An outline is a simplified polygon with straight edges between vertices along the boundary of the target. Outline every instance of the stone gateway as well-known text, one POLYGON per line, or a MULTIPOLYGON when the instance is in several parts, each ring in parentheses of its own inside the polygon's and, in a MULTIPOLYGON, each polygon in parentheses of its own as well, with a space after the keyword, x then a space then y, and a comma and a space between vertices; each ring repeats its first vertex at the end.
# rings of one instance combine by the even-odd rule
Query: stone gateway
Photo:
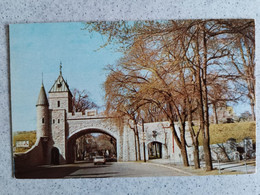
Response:
MULTIPOLYGON (((60 69, 60 74, 49 91, 48 98, 43 83, 42 84, 36 105, 37 117, 37 140, 35 144, 30 150, 25 153, 19 154, 15 154, 14 159, 16 168, 27 166, 34 166, 42 164, 56 164, 73 163, 75 159, 75 145, 76 139, 85 134, 90 133, 104 133, 116 139, 117 161, 132 161, 136 160, 135 140, 134 132, 131 127, 131 121, 124 118, 116 118, 98 114, 96 110, 87 110, 84 112, 73 112, 72 103, 72 94, 67 83, 64 79, 60 69)), ((170 158, 176 161, 180 161, 180 150, 174 142, 173 134, 170 130, 168 122, 157 122, 153 123, 144 123, 144 134, 142 131, 142 126, 138 125, 140 141, 140 154, 142 161, 144 156, 143 147, 143 142, 145 142, 145 155, 147 160, 152 154, 157 158, 170 158)))

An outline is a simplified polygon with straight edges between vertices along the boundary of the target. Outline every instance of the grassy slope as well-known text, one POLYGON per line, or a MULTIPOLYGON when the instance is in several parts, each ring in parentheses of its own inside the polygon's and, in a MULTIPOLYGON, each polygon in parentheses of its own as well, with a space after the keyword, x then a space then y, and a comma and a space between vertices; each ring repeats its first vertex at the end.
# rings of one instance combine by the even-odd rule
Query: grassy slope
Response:
POLYGON ((13 147, 15 147, 16 141, 25 141, 29 140, 29 144, 30 148, 18 148, 16 149, 16 153, 19 152, 24 152, 31 148, 34 144, 36 141, 36 131, 23 131, 21 132, 15 132, 13 135, 13 147))
MULTIPOLYGON (((242 141, 245 137, 249 137, 252 138, 254 143, 255 143, 256 139, 256 123, 254 122, 241 122, 239 123, 217 124, 211 124, 210 127, 210 144, 222 143, 226 142, 229 138, 234 138, 238 142, 242 141)), ((200 133, 199 140, 200 145, 202 145, 202 133, 200 133)))

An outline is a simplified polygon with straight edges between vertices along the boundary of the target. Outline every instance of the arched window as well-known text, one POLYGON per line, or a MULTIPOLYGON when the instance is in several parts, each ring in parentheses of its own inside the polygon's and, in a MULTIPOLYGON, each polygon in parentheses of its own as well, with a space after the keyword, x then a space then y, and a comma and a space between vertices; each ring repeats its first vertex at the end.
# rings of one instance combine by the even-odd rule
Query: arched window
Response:
POLYGON ((42 118, 42 123, 44 123, 44 118, 42 118))
POLYGON ((55 123, 55 119, 53 119, 53 125, 55 123))
POLYGON ((60 101, 57 102, 57 107, 60 107, 60 101))
POLYGON ((60 123, 60 119, 58 119, 58 123, 60 123))

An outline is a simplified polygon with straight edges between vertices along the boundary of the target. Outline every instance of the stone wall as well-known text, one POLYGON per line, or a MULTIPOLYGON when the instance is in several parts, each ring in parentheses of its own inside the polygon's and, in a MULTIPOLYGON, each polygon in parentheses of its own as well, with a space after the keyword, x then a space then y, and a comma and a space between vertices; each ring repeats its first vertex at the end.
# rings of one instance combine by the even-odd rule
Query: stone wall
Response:
POLYGON ((56 110, 51 110, 50 113, 50 124, 52 135, 53 143, 54 147, 56 147, 58 148, 61 155, 60 157, 60 161, 61 163, 65 163, 64 159, 66 159, 66 139, 67 135, 66 124, 66 114, 64 109, 58 109, 56 110))
POLYGON ((49 108, 52 109, 66 109, 68 113, 70 110, 71 112, 71 98, 69 94, 69 92, 57 92, 53 93, 49 93, 49 98, 48 96, 49 104, 49 108), (59 107, 58 104, 58 100, 59 102, 59 107))
MULTIPOLYGON (((169 126, 169 122, 155 122, 153 123, 145 123, 144 126, 145 148, 145 152, 146 160, 150 159, 149 158, 148 153, 148 145, 153 142, 158 142, 162 144, 162 159, 171 159, 172 162, 182 162, 182 159, 180 150, 175 141, 170 127, 169 126)), ((134 131, 129 128, 128 133, 127 131, 128 138, 127 142, 128 148, 127 152, 128 159, 129 161, 133 161, 136 159, 135 154, 135 148, 134 131)), ((193 159, 193 149, 191 145, 191 140, 190 135, 188 131, 186 131, 186 136, 187 144, 191 147, 187 147, 188 155, 189 160, 192 161, 193 159)), ((141 160, 145 159, 144 158, 143 141, 143 137, 142 126, 138 124, 138 129, 140 141, 140 148, 141 160)), ((175 128, 178 128, 177 124, 175 128)))
POLYGON ((40 137, 42 138, 38 138, 34 146, 29 150, 27 152, 18 154, 14 154, 14 158, 15 170, 19 170, 20 171, 29 168, 39 165, 46 164, 50 164, 51 159, 50 158, 50 143, 47 137, 40 137))
MULTIPOLYGON (((225 143, 214 144, 210 145, 212 158, 213 161, 239 161, 245 158, 249 159, 251 158, 255 158, 255 149, 253 145, 252 139, 248 138, 244 138, 241 142, 236 142, 236 140, 234 139, 230 139, 225 143)), ((200 153, 200 159, 203 160, 204 160, 204 154, 203 147, 201 146, 199 147, 200 153)))

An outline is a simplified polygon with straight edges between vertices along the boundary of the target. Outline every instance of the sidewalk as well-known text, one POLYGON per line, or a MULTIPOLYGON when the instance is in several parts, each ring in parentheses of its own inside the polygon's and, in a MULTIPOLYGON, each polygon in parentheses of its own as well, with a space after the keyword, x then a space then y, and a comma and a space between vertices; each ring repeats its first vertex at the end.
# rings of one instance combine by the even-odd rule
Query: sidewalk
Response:
POLYGON ((165 166, 173 168, 178 171, 186 173, 190 175, 209 175, 230 174, 247 174, 255 173, 256 169, 255 164, 255 159, 253 160, 247 160, 245 166, 245 161, 235 162, 227 162, 223 163, 213 162, 213 171, 210 171, 206 172, 205 169, 205 163, 203 160, 201 163, 201 169, 194 169, 194 165, 192 161, 189 167, 185 167, 179 162, 175 162, 171 159, 153 159, 146 162, 164 166, 165 166))

